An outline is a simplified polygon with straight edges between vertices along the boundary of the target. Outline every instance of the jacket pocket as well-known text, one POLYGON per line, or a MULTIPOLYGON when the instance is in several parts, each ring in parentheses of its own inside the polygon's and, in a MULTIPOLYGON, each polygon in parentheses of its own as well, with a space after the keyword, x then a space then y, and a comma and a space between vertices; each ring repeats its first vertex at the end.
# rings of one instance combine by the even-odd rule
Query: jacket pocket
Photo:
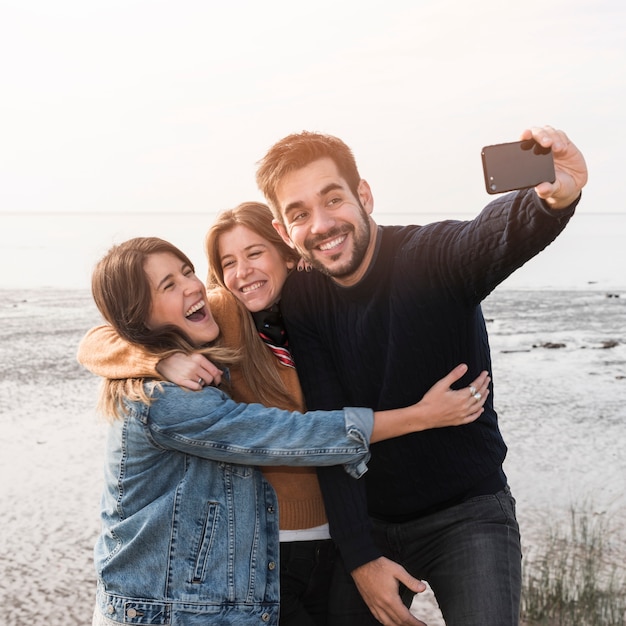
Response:
POLYGON ((197 545, 197 553, 192 580, 193 583, 201 583, 205 577, 208 559, 217 536, 216 530, 219 519, 219 502, 208 502, 206 506, 206 510, 197 545))

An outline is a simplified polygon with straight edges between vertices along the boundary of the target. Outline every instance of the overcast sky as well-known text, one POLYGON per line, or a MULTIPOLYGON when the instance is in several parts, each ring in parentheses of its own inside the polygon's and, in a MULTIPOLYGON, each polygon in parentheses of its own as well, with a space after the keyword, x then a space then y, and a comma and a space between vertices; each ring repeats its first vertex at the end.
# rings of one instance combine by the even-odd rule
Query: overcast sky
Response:
POLYGON ((586 155, 591 177, 581 211, 626 211, 623 188, 626 136, 626 4, 621 0, 527 0, 522 3, 497 0, 400 0, 232 1, 202 0, 0 0, 0 211, 172 211, 213 212, 250 199, 262 199, 254 181, 255 164, 274 141, 291 132, 309 129, 340 135, 354 150, 362 176, 370 182, 375 195, 375 215, 384 223, 384 212, 477 212, 490 198, 484 191, 479 153, 483 145, 515 140, 526 126, 546 123, 565 130, 586 155))

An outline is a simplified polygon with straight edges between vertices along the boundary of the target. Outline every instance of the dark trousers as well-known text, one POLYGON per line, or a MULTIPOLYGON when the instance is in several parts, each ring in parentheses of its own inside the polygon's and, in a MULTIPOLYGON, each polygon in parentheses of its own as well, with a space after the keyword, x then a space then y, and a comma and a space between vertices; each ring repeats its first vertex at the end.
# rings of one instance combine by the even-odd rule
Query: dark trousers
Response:
MULTIPOLYGON (((515 502, 508 488, 496 494, 476 497, 444 510, 410 522, 396 524, 374 521, 374 538, 385 556, 403 565, 412 576, 428 581, 440 606, 447 626, 517 626, 519 619, 521 584, 521 554, 519 530, 515 515, 515 502)), ((350 575, 338 558, 331 589, 329 626, 379 626, 361 598, 350 575)), ((409 607, 414 596, 405 589, 403 600, 409 607)), ((419 617, 419 599, 415 616, 419 617)))
POLYGON ((280 626, 327 626, 328 603, 331 580, 336 560, 336 549, 332 540, 318 540, 314 541, 290 542, 280 542, 280 626))

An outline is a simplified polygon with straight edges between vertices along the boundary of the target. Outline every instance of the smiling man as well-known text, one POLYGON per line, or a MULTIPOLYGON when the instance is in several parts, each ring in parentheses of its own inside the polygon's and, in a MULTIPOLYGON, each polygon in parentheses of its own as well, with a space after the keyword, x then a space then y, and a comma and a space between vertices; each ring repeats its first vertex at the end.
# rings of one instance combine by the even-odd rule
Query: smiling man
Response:
POLYGON ((281 219, 276 220, 276 226, 283 237, 292 245, 317 269, 331 276, 340 284, 347 286, 357 282, 371 261, 375 243, 374 224, 369 217, 373 208, 372 194, 366 180, 360 180, 354 193, 331 158, 322 158, 286 175, 277 186, 276 193, 280 198, 284 207, 281 211, 281 219), (309 181, 316 181, 312 187, 309 181))
MULTIPOLYGON (((391 409, 420 399, 432 384, 458 363, 468 363, 467 379, 459 380, 460 388, 481 370, 492 370, 489 345, 480 303, 496 286, 555 239, 571 218, 588 176, 583 156, 562 131, 544 127, 525 130, 521 139, 533 139, 554 152, 556 180, 498 198, 469 222, 446 221, 422 226, 377 226, 371 216, 374 204, 370 187, 360 176, 351 150, 336 137, 307 132, 288 136, 274 145, 260 163, 256 180, 273 209, 276 229, 318 272, 292 274, 284 287, 281 305, 308 409, 330 409, 349 405, 391 409)), ((319 472, 332 535, 339 547, 345 566, 334 573, 331 626, 378 624, 423 624, 408 612, 418 578, 430 582, 448 626, 505 626, 518 624, 521 577, 521 549, 514 502, 502 466, 506 453, 491 395, 482 416, 475 423, 458 428, 435 429, 374 445, 366 481, 354 481, 329 468, 319 472)))

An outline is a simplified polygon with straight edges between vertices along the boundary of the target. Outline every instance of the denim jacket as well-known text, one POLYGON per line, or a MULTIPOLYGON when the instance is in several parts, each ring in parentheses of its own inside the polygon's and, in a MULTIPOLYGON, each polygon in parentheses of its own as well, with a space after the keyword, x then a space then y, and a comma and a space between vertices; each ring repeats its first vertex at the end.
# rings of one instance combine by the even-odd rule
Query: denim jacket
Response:
POLYGON ((300 413, 237 403, 213 386, 194 393, 169 383, 147 383, 154 403, 128 402, 124 418, 114 421, 109 430, 105 463, 105 484, 102 502, 102 530, 94 551, 98 578, 97 611, 114 624, 207 625, 278 624, 279 600, 279 573, 278 514, 276 496, 256 465, 323 465, 344 464, 347 472, 358 478, 365 470, 374 415, 369 409, 300 413))

